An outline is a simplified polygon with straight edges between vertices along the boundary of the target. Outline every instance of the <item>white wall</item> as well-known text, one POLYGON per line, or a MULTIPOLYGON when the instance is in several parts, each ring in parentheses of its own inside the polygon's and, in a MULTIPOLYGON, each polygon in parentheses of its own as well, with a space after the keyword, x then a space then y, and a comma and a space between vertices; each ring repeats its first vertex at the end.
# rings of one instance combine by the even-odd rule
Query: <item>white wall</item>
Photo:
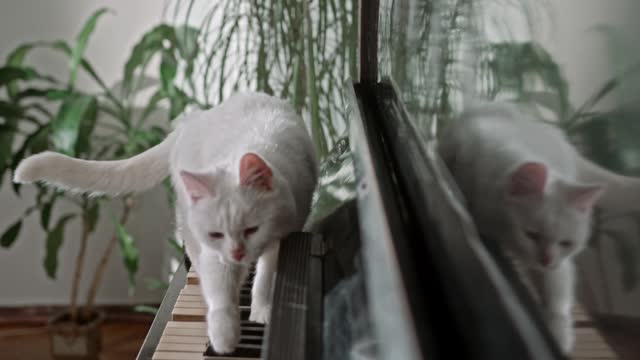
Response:
MULTIPOLYGON (((5 59, 9 52, 19 44, 27 41, 64 39, 72 42, 83 23, 92 12, 101 7, 106 6, 115 10, 115 14, 106 15, 101 18, 89 44, 86 55, 106 82, 110 84, 120 79, 123 67, 132 47, 144 32, 160 21, 164 2, 157 0, 58 0, 52 1, 30 0, 0 2, 0 59, 5 59)), ((47 278, 42 266, 44 251, 44 234, 40 229, 38 218, 34 217, 24 224, 21 236, 12 249, 0 251, 0 306, 38 304, 68 304, 74 262, 78 246, 79 224, 67 227, 65 243, 60 251, 60 264, 56 282, 47 278)), ((166 205, 164 194, 160 190, 143 195, 139 200, 128 227, 137 241, 140 252, 138 286, 134 297, 127 294, 127 277, 117 249, 109 264, 103 286, 98 296, 98 303, 121 303, 158 302, 161 298, 161 292, 147 290, 144 285, 143 278, 160 278, 164 263, 166 240, 173 223, 166 205)), ((23 186, 24 201, 15 197, 8 186, 9 179, 5 178, 5 183, 0 194, 0 229, 5 229, 31 202, 33 191, 29 186, 23 186)), ((113 225, 109 216, 102 216, 96 233, 89 241, 86 270, 94 270, 100 255, 113 233, 113 225)), ((55 53, 42 50, 30 55, 27 62, 49 73, 66 74, 67 61, 55 53)), ((83 300, 90 276, 86 276, 80 293, 83 300)), ((57 207, 52 220, 69 208, 57 207)), ((91 83, 82 75, 79 83, 81 87, 91 83)), ((113 207, 117 213, 119 207, 116 201, 113 207)))

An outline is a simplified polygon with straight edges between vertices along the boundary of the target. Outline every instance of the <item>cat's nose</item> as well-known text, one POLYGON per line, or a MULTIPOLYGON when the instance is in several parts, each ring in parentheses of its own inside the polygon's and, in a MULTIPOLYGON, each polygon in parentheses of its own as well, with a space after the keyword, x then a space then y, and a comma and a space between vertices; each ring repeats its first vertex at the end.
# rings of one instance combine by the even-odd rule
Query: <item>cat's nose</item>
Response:
POLYGON ((546 253, 545 253, 541 255, 540 262, 543 266, 548 267, 552 262, 552 257, 550 254, 546 253))
POLYGON ((240 261, 245 257, 246 253, 244 246, 239 246, 233 249, 232 248, 231 254, 234 260, 239 261, 240 261))

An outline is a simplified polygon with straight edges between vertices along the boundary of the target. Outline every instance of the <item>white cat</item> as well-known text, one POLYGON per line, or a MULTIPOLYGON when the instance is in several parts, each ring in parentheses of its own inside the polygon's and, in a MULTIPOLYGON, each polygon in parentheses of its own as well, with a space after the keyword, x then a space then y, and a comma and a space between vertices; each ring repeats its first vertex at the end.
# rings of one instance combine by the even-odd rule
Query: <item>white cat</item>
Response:
POLYGON ((146 190, 171 175, 177 197, 176 211, 177 237, 183 240, 188 254, 201 279, 202 293, 208 307, 208 335, 214 349, 218 353, 232 353, 240 337, 239 289, 245 278, 249 264, 258 259, 252 294, 250 320, 265 323, 269 321, 271 310, 271 287, 276 266, 279 241, 289 233, 301 230, 310 209, 311 198, 317 179, 317 165, 313 146, 302 119, 287 102, 262 94, 237 94, 212 110, 195 112, 184 116, 180 124, 162 143, 130 159, 118 161, 85 161, 50 152, 34 155, 23 161, 16 170, 14 181, 21 183, 39 181, 75 191, 101 193, 113 195, 146 190))
POLYGON ((445 130, 439 144, 440 153, 463 193, 480 233, 498 242, 523 265, 536 292, 547 324, 563 350, 569 353, 574 341, 571 310, 574 302, 574 270, 573 257, 585 247, 590 234, 593 207, 603 194, 605 184, 616 176, 594 166, 580 156, 558 128, 540 121, 514 105, 498 104, 486 104, 471 108, 445 130))

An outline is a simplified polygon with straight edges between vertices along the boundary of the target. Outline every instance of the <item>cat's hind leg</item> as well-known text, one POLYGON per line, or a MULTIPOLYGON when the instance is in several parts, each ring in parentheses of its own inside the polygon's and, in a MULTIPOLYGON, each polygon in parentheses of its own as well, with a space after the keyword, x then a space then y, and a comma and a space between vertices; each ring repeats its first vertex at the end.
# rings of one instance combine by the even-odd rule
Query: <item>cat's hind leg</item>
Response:
POLYGON ((275 245, 267 249, 259 258, 256 267, 256 272, 252 289, 250 321, 261 323, 268 323, 270 320, 272 305, 272 288, 278 260, 279 245, 275 245))

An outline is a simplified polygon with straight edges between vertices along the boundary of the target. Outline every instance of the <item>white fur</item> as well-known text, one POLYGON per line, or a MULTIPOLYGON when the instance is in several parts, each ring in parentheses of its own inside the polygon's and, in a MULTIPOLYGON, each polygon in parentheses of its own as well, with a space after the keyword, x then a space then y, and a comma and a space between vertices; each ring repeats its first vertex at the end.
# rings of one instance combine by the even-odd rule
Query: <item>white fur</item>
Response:
POLYGON ((16 169, 13 181, 17 183, 31 183, 37 181, 42 181, 51 185, 73 191, 99 193, 115 195, 125 192, 140 192, 148 189, 164 179, 169 173, 169 165, 167 159, 177 137, 172 132, 164 141, 145 152, 126 160, 106 161, 91 161, 72 158, 61 154, 48 151, 31 156, 21 162, 16 169))
POLYGON ((159 145, 128 160, 103 162, 79 160, 56 154, 48 153, 32 156, 19 165, 15 180, 21 182, 43 181, 67 189, 115 194, 140 191, 151 187, 170 174, 177 194, 176 215, 177 237, 183 240, 188 254, 201 279, 202 292, 208 307, 208 334, 215 350, 220 353, 232 352, 239 339, 239 289, 246 276, 248 265, 257 259, 257 272, 252 290, 251 321, 269 322, 271 307, 271 286, 276 267, 279 240, 291 232, 301 230, 310 209, 311 197, 317 180, 317 165, 312 143, 302 120, 287 102, 262 94, 237 94, 214 109, 186 114, 176 129, 159 145), (257 154, 272 171, 270 191, 240 184, 240 160, 248 153, 257 154), (196 200, 185 185, 184 172, 195 175, 200 181, 193 182, 198 196, 196 200), (238 247, 246 248, 246 256, 239 261, 234 258, 231 251, 238 247), (258 226, 256 233, 246 236, 246 229, 258 226), (223 238, 213 239, 210 234, 216 232, 224 234, 223 238))
POLYGON ((541 122, 515 106, 500 104, 487 104, 470 109, 446 129, 439 145, 441 154, 461 189, 480 232, 489 238, 497 241, 520 262, 526 266, 544 312, 547 324, 565 352, 569 352, 573 345, 573 334, 571 312, 574 300, 574 270, 573 257, 585 247, 590 233, 591 202, 585 210, 580 210, 568 197, 577 190, 586 189, 590 191, 591 200, 596 201, 601 193, 596 183, 608 183, 614 175, 591 164, 580 156, 556 127, 541 122), (513 175, 524 163, 543 163, 548 171, 544 192, 538 196, 514 197, 506 191, 513 180, 513 175), (541 263, 541 253, 550 255, 550 263, 541 263), (562 246, 562 241, 570 240, 571 246, 562 246), (593 176, 582 176, 587 172, 593 176))

